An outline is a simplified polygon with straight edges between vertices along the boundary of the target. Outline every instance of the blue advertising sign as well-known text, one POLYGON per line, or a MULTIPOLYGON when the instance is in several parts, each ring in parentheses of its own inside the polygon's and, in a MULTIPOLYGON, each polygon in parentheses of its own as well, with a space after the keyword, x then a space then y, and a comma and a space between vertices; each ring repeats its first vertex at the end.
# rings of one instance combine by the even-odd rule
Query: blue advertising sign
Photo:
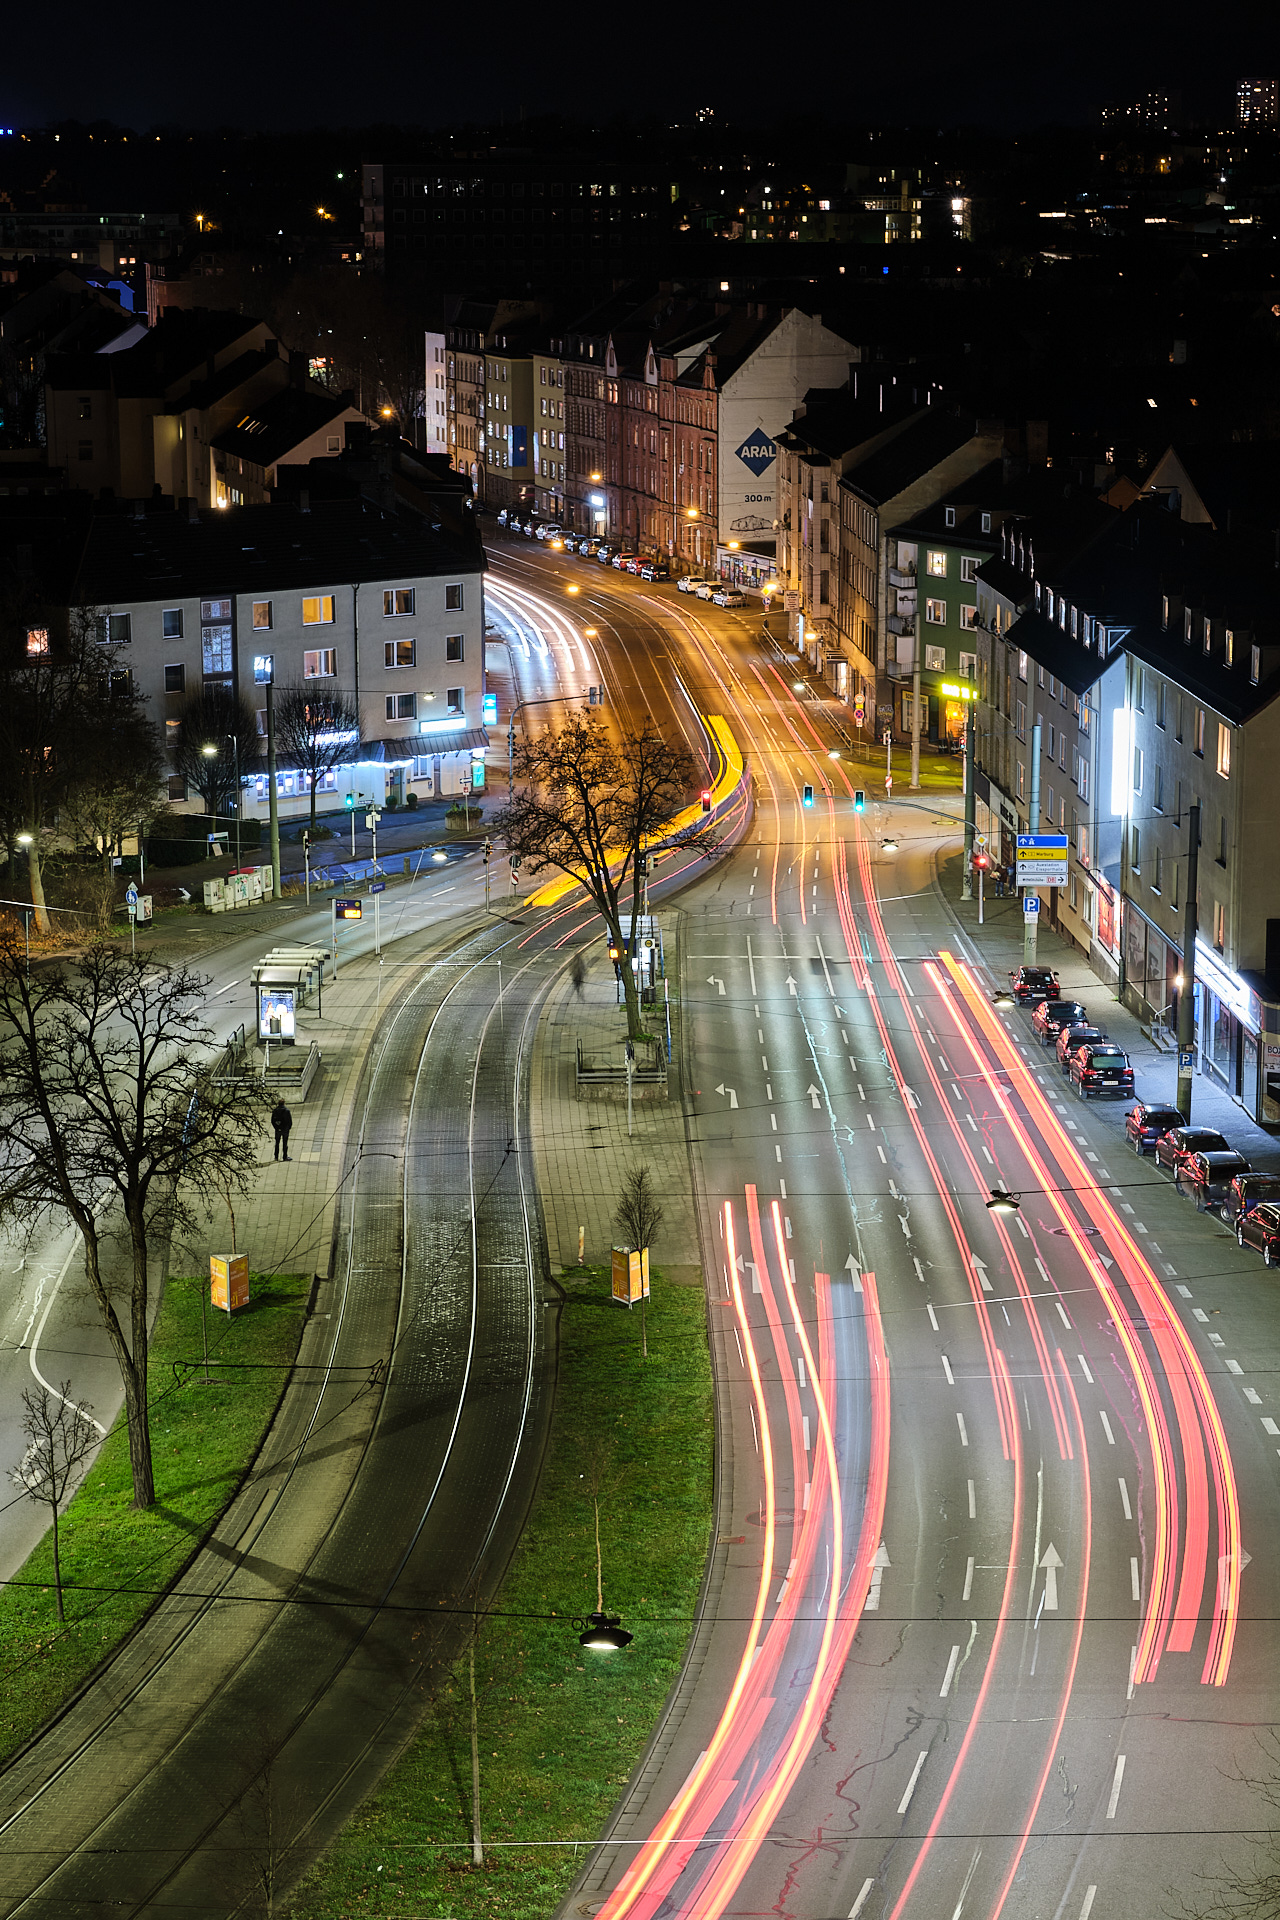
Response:
POLYGON ((776 443, 762 430, 748 436, 736 451, 736 457, 757 479, 773 464, 776 457, 776 443))

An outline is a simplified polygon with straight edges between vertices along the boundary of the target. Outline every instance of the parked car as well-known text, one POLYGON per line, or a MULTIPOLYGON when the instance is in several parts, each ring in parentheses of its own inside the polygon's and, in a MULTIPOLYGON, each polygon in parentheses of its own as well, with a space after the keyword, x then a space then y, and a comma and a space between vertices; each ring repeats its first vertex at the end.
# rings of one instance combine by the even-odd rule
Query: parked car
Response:
POLYGON ((718 581, 707 579, 700 582, 694 590, 697 598, 710 602, 718 589, 718 581))
POLYGON ((1069 1057, 1076 1047, 1087 1042, 1102 1041, 1108 1038, 1104 1030, 1086 1022, 1076 1022, 1060 1027, 1056 1041, 1056 1055, 1063 1075, 1068 1071, 1069 1057))
POLYGON ((615 570, 624 570, 628 560, 631 556, 619 552, 614 555, 611 564, 615 570))
POLYGON ((617 550, 608 543, 602 543, 598 548, 595 555, 597 562, 603 565, 612 565, 617 550))
POLYGON ((1133 1071, 1127 1056, 1121 1048, 1109 1041, 1082 1045, 1070 1057, 1069 1076, 1080 1098, 1088 1099, 1094 1092, 1113 1093, 1119 1095, 1132 1094, 1134 1083, 1133 1071))
POLYGON ((1033 1018, 1033 1029, 1042 1044, 1047 1046, 1055 1041, 1062 1028, 1071 1024, 1083 1022, 1088 1016, 1084 1004, 1076 1000, 1049 998, 1038 1003, 1033 1018))
POLYGON ((1280 1204, 1280 1176, 1252 1171, 1236 1175, 1221 1202, 1220 1216, 1225 1223, 1234 1228, 1240 1218, 1251 1212, 1260 1204, 1280 1204))
POLYGON ((1009 975, 1015 1000, 1021 1005, 1034 1004, 1045 999, 1056 999, 1058 995, 1058 975, 1054 970, 1044 967, 1023 965, 1009 975))
POLYGON ((1126 1136, 1140 1156, 1154 1150, 1159 1137, 1182 1124, 1181 1111, 1171 1105, 1139 1102, 1125 1114, 1126 1136))
POLYGON ((705 575, 695 572, 691 572, 680 577, 677 583, 677 591, 686 594, 696 593, 702 585, 709 584, 705 575))
POLYGON ((506 528, 508 524, 508 509, 505 507, 499 510, 496 519, 496 523, 499 527, 506 528))
POLYGON ((578 551, 585 557, 597 557, 602 543, 596 536, 585 536, 578 542, 578 551))
POLYGON ((1280 1265, 1280 1204, 1261 1203, 1236 1221, 1236 1235, 1239 1246, 1254 1246, 1262 1252, 1264 1263, 1268 1268, 1280 1265))
POLYGON ((645 564, 644 557, 637 555, 628 555, 623 563, 623 570, 631 575, 639 575, 645 564))
POLYGON ((1156 1164, 1176 1173, 1182 1161, 1195 1152, 1230 1151, 1229 1143, 1220 1132, 1212 1128, 1177 1124, 1157 1139, 1155 1147, 1156 1164))
POLYGON ((665 560, 649 560, 640 569, 640 577, 647 582, 666 581, 670 578, 669 568, 665 560))
POLYGON ((1225 1151, 1196 1152, 1189 1155, 1175 1174, 1175 1186, 1180 1193, 1193 1199, 1197 1210, 1202 1212, 1221 1205, 1234 1179, 1251 1170, 1247 1159, 1238 1152, 1229 1149, 1225 1151))
POLYGON ((720 608, 740 608, 748 606, 748 597, 739 589, 732 586, 725 586, 712 593, 712 602, 720 608))

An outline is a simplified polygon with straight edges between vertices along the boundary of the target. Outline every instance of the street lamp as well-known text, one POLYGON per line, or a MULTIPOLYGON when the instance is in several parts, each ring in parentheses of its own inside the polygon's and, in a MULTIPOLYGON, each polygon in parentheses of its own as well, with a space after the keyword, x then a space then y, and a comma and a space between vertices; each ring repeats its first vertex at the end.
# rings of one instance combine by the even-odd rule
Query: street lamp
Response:
POLYGON ((611 1615, 603 1611, 595 1611, 587 1617, 586 1630, 579 1635, 579 1643, 584 1649, 609 1652, 623 1649, 632 1642, 633 1635, 621 1627, 620 1616, 611 1615))
POLYGON ((993 1188, 985 1204, 988 1210, 995 1213, 1006 1214, 1017 1212, 1020 1207, 1021 1195, 1012 1193, 1003 1188, 993 1188))
MULTIPOLYGON (((34 844, 34 835, 29 832, 22 832, 15 836, 16 844, 20 846, 27 852, 30 890, 30 850, 34 844)), ((32 908, 24 907, 24 938, 26 958, 26 971, 29 979, 29 931, 32 908)))
MULTIPOLYGON (((222 737, 231 741, 233 748, 233 762, 235 782, 236 868, 241 866, 241 836, 240 832, 241 794, 237 735, 229 732, 222 737)), ((202 749, 203 756, 210 759, 218 758, 220 747, 214 744, 206 744, 202 749)))

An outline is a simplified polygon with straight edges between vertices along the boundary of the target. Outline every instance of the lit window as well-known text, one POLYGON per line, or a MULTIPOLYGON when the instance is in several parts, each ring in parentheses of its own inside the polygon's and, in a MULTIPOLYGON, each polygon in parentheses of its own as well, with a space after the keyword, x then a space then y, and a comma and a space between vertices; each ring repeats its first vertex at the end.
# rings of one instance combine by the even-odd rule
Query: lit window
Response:
POLYGON ((303 625, 332 624, 335 618, 335 596, 316 596, 303 599, 303 625))
POLYGON ((170 609, 162 611, 162 637, 167 640, 181 639, 183 635, 183 614, 181 609, 170 609))
POLYGON ((403 640, 389 641, 384 644, 384 665, 388 668, 414 667, 415 663, 416 642, 412 638, 403 640))
POLYGON ((940 599, 926 598, 926 621, 930 624, 945 625, 947 618, 946 602, 940 599))
POLYGON ((961 652, 959 656, 959 672, 962 679, 977 680, 977 653, 961 652))
POLYGON ((385 589, 383 594, 384 616, 413 615, 415 611, 415 589, 385 589))
POLYGON ((946 652, 945 647, 938 645, 926 645, 924 649, 926 669, 933 671, 946 671, 946 652))
POLYGON ((1230 778, 1231 760, 1231 729, 1225 724, 1220 722, 1218 728, 1217 769, 1219 775, 1225 779, 1230 778))
POLYGON ((305 651, 303 657, 303 679, 330 678, 336 676, 336 649, 325 648, 305 651))
POLYGON ((252 625, 255 630, 269 630, 272 626, 272 604, 270 600, 254 602, 252 608, 252 625))
POLYGON ((977 607, 973 605, 962 605, 959 610, 960 627, 962 631, 976 631, 979 624, 977 607))
POLYGON ((1234 651, 1234 631, 1228 628, 1224 630, 1224 664, 1229 667, 1233 665, 1234 651))
POLYGON ((1261 648, 1255 645, 1250 648, 1250 672, 1251 682, 1256 685, 1260 678, 1261 656, 1261 648))
POLYGON ((1221 953, 1225 947, 1225 908, 1222 902, 1215 902, 1213 910, 1213 946, 1221 953))
POLYGON ((29 657, 37 657, 47 655, 50 649, 48 629, 43 628, 33 628, 26 631, 26 652, 29 657))
POLYGON ((945 551, 930 550, 927 554, 927 571, 930 576, 943 578, 947 576, 947 563, 948 557, 945 551))
POLYGON ((963 583, 971 584, 975 582, 979 561, 977 557, 969 556, 962 556, 960 563, 960 578, 963 583))
POLYGON ((412 693, 386 695, 385 708, 386 718, 393 721, 414 718, 416 713, 416 695, 412 693))
POLYGON ((1193 734, 1193 748, 1196 755, 1203 756, 1205 747, 1206 717, 1204 709, 1197 709, 1195 719, 1193 734))
POLYGON ((448 689, 446 695, 446 711, 451 716, 461 716, 464 712, 464 689, 460 687, 448 689))

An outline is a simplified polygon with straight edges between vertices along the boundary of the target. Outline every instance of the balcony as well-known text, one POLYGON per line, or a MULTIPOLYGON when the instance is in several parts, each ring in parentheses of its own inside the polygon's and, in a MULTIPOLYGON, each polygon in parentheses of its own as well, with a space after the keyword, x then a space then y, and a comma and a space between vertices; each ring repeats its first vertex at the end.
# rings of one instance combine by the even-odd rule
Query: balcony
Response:
POLYGON ((889 631, 897 635, 908 636, 914 636, 916 628, 916 618, 914 614, 891 613, 887 618, 887 627, 889 631))
POLYGON ((889 584, 897 588, 913 589, 917 588, 917 575, 914 569, 907 571, 891 566, 888 570, 888 578, 889 584))

